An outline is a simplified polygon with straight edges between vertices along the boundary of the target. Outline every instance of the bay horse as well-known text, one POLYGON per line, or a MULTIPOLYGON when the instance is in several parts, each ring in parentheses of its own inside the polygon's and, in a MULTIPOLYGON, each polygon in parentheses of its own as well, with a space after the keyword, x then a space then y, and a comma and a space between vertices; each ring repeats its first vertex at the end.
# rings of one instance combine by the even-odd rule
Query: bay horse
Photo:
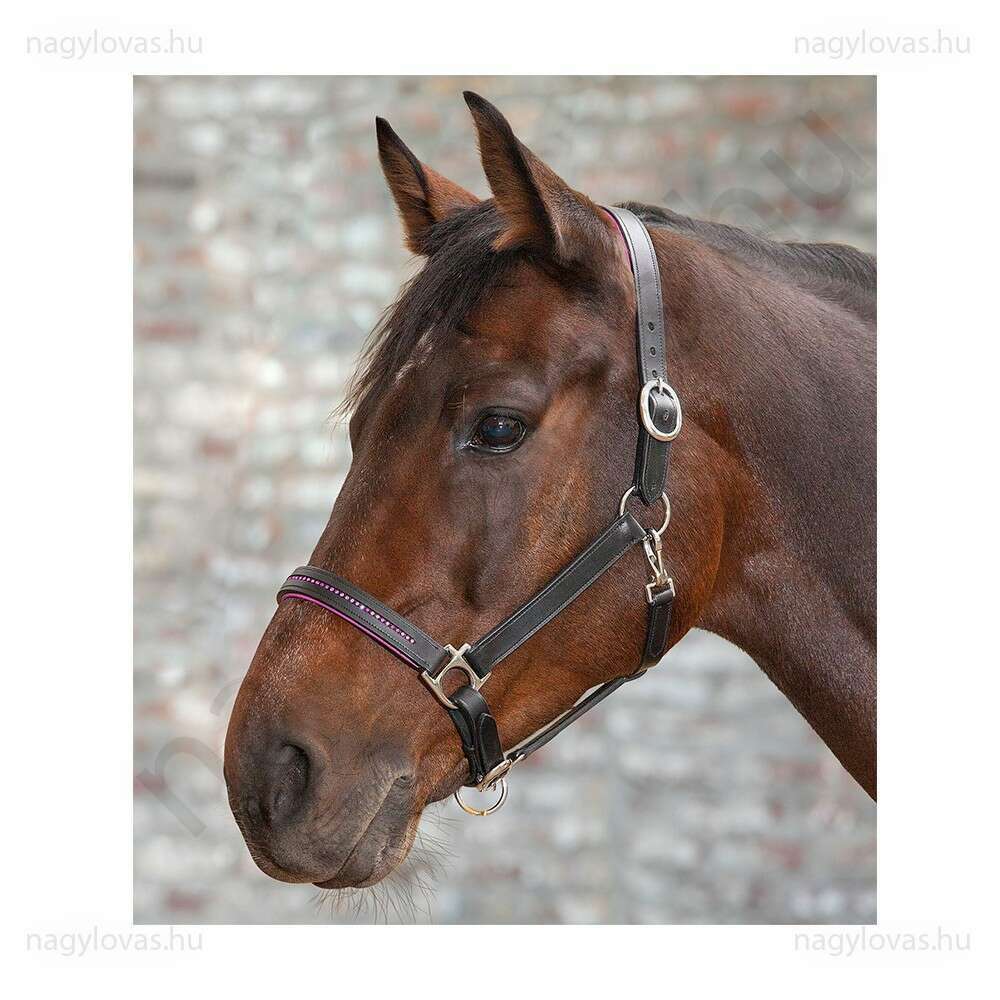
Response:
MULTIPOLYGON (((466 93, 492 198, 483 201, 419 161, 384 120, 377 119, 378 152, 410 249, 426 261, 373 332, 346 404, 354 460, 309 563, 348 578, 433 636, 481 635, 520 606, 606 526, 631 475, 636 433, 636 294, 628 252, 612 216, 566 183, 516 138, 501 112, 479 96, 466 93)), ((684 430, 673 446, 669 493, 673 511, 663 550, 677 588, 667 646, 696 626, 719 634, 750 654, 873 799, 876 785, 875 568, 875 263, 872 256, 841 245, 776 242, 657 208, 630 204, 651 235, 659 271, 672 383, 684 405, 684 430)), ((332 888, 373 886, 409 854, 424 807, 455 792, 469 775, 461 743, 429 691, 384 648, 312 602, 279 602, 239 691, 226 735, 225 772, 230 804, 256 864, 275 879, 332 888)), ((514 745, 571 708, 584 692, 633 670, 645 637, 644 560, 624 557, 585 593, 496 667, 485 686, 504 745, 514 745)))

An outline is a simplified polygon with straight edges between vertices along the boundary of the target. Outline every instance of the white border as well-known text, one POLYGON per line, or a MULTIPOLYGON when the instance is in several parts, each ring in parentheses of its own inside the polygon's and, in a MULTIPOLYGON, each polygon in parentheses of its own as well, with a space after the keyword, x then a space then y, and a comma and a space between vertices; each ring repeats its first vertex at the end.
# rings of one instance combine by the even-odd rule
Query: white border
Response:
POLYGON ((874 16, 865 4, 838 4, 838 19, 825 21, 796 3, 770 5, 525 4, 306 5, 287 1, 281 5, 105 4, 118 15, 91 18, 69 3, 27 7, 4 26, 4 219, 5 337, 2 377, 4 576, 5 911, 4 964, 54 989, 156 997, 301 991, 506 994, 615 994, 644 990, 772 996, 793 986, 813 996, 842 996, 844 968, 872 993, 884 987, 917 996, 971 992, 995 953, 997 924, 986 882, 995 866, 995 653, 978 631, 993 624, 995 582, 996 180, 993 35, 973 4, 950 3, 943 13, 895 3, 874 16), (148 955, 118 951, 68 958, 26 952, 26 930, 128 931, 130 918, 130 406, 131 72, 424 72, 879 73, 880 401, 880 752, 879 929, 971 933, 970 952, 918 954, 869 948, 843 958, 794 950, 792 928, 206 928, 201 953, 148 955), (21 47, 28 34, 157 32, 170 27, 204 35, 204 54, 186 59, 114 56, 74 61, 27 56, 21 47), (919 33, 941 29, 971 36, 972 54, 954 58, 870 55, 848 60, 795 54, 792 40, 800 34, 919 33), (85 981, 74 975, 83 965, 104 970, 85 981), (54 591, 54 571, 71 585, 54 591))

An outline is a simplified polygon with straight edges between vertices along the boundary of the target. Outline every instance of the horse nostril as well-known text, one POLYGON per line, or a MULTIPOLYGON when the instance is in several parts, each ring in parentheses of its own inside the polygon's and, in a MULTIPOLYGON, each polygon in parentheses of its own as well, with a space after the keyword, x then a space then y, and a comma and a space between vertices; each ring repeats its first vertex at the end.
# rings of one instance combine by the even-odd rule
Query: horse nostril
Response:
POLYGON ((304 799, 309 777, 309 759, 305 751, 293 744, 285 744, 280 749, 276 757, 272 778, 272 784, 269 797, 270 817, 272 821, 284 818, 295 812, 304 799))

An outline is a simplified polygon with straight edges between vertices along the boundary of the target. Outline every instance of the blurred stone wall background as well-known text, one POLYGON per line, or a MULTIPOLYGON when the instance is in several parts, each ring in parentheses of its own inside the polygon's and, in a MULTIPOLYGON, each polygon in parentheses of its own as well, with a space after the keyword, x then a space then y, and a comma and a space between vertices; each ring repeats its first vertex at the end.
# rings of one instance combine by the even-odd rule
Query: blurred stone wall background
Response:
POLYGON ((789 238, 835 240, 875 249, 875 85, 871 78, 233 78, 137 78, 135 82, 135 706, 134 915, 137 922, 320 922, 381 919, 450 922, 867 922, 875 918, 875 809, 755 664, 716 637, 694 632, 643 682, 627 687, 519 770, 511 803, 487 822, 463 816, 451 802, 433 808, 415 864, 413 904, 401 890, 334 902, 312 888, 274 883, 254 868, 229 812, 221 775, 221 747, 232 698, 273 608, 274 591, 290 567, 305 561, 328 516, 350 458, 344 429, 329 422, 363 339, 411 269, 376 159, 373 117, 384 114, 421 158, 475 192, 486 192, 461 91, 469 87, 498 103, 522 138, 567 180, 600 201, 642 200, 789 238))

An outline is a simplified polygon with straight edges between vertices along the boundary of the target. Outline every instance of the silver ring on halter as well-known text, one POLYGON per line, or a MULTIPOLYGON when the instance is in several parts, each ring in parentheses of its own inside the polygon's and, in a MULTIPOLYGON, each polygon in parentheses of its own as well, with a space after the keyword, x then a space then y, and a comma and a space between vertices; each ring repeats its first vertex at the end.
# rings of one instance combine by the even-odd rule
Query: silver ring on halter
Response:
MULTIPOLYGON (((498 779, 499 787, 499 798, 494 804, 484 809, 478 809, 467 804, 461 798, 460 791, 454 792, 454 797, 459 806, 468 814, 481 817, 489 816, 499 810, 505 802, 508 794, 508 789, 506 780, 503 776, 498 779)), ((493 784, 494 786, 498 783, 494 780, 493 784)))
POLYGON ((683 417, 680 401, 675 390, 661 378, 650 379, 642 388, 639 397, 639 414, 644 428, 649 435, 658 441, 668 442, 677 437, 681 430, 683 417), (668 432, 661 431, 655 426, 650 411, 650 395, 654 387, 672 399, 676 409, 676 416, 674 427, 668 432))
MULTIPOLYGON (((665 492, 661 494, 661 500, 664 506, 665 516, 660 528, 652 531, 652 534, 657 537, 662 536, 669 524, 671 517, 671 509, 670 500, 665 492)), ((625 514, 628 498, 635 492, 636 488, 634 485, 628 488, 622 497, 619 509, 619 517, 625 514)))

